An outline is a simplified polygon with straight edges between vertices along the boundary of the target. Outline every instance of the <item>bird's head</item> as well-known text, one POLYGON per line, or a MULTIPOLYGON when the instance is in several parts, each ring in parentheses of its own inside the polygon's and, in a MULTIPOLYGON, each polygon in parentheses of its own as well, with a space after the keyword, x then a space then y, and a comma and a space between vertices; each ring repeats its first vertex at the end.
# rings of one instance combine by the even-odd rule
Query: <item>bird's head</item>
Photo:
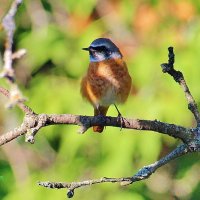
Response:
POLYGON ((98 38, 93 41, 88 48, 81 48, 84 50, 89 51, 90 57, 90 61, 93 62, 97 62, 102 61, 104 60, 114 58, 112 59, 118 58, 122 58, 122 55, 119 49, 110 39, 104 38, 98 38))

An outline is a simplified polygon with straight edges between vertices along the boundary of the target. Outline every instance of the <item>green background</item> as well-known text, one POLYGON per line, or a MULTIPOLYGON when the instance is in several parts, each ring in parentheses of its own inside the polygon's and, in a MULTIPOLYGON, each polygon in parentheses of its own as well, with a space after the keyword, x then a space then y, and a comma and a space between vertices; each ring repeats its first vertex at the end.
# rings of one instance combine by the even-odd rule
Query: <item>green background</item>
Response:
MULTIPOLYGON (((146 119, 157 119, 164 122, 173 123, 188 127, 195 126, 194 118, 187 108, 187 103, 183 92, 178 84, 168 75, 162 73, 160 64, 167 61, 168 47, 173 45, 176 56, 175 68, 182 71, 194 97, 200 107, 200 71, 199 67, 200 45, 200 2, 195 0, 171 1, 113 0, 103 1, 89 0, 40 0, 26 0, 18 10, 16 17, 16 30, 14 38, 14 50, 22 48, 27 49, 27 55, 14 63, 17 77, 17 82, 24 95, 28 99, 27 104, 37 113, 66 113, 88 115, 93 115, 93 107, 83 100, 79 92, 81 78, 86 72, 89 60, 87 52, 82 51, 81 47, 87 47, 95 39, 99 37, 109 37, 119 46, 127 63, 133 82, 132 91, 127 102, 119 108, 124 117, 146 119)), ((44 128, 38 132, 34 146, 24 142, 24 136, 1 147, 0 154, 0 199, 7 200, 25 199, 34 200, 46 199, 50 200, 66 198, 66 190, 51 190, 37 186, 36 181, 64 181, 69 182, 104 177, 124 177, 133 175, 142 167, 154 162, 174 149, 181 142, 168 136, 151 132, 131 130, 107 127, 103 134, 94 134, 90 129, 83 135, 77 134, 79 126, 63 125, 59 125, 44 128)), ((196 153, 182 157, 161 168, 147 180, 124 187, 114 184, 107 183, 79 189, 75 191, 74 199, 118 200, 171 199, 200 199, 200 169, 199 154, 196 153)), ((2 134, 14 128, 22 122, 23 114, 19 109, 5 110, 7 100, 0 95, 0 133, 2 134)), ((4 16, 10 5, 10 0, 0 0, 0 20, 4 16)), ((0 29, 0 67, 3 62, 2 58, 4 49, 5 37, 4 31, 0 29)), ((116 116, 116 111, 112 106, 107 115, 116 116)), ((0 80, 0 85, 10 89, 5 80, 0 80)))

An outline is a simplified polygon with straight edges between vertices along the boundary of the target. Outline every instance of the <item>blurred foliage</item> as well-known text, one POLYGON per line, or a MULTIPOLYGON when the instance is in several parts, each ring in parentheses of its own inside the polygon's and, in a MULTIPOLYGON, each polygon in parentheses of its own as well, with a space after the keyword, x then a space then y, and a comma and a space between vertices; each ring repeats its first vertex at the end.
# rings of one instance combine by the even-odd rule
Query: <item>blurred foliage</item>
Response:
MULTIPOLYGON (((34 1, 28 0, 19 8, 16 18, 16 31, 14 41, 14 49, 26 48, 28 52, 24 58, 15 62, 15 66, 18 84, 28 100, 27 104, 37 113, 67 113, 89 115, 93 114, 92 106, 83 100, 79 92, 81 78, 87 70, 89 60, 86 52, 81 51, 81 47, 86 47, 97 37, 109 37, 120 47, 128 64, 130 73, 133 79, 133 87, 130 97, 125 105, 121 105, 120 109, 124 116, 145 119, 156 119, 166 122, 179 124, 188 127, 195 126, 193 117, 187 108, 187 104, 182 89, 167 75, 162 73, 160 64, 167 61, 167 46, 174 46, 176 57, 176 68, 183 72, 190 88, 199 106, 200 100, 199 84, 200 26, 200 2, 195 0, 175 0, 167 1, 151 0, 145 1, 121 0, 104 0, 100 1, 92 0, 61 0, 57 1, 49 0, 34 1)), ((26 144, 23 137, 3 146, 0 152, 0 199, 6 200, 23 199, 35 200, 46 199, 64 199, 66 195, 66 190, 49 190, 36 185, 37 180, 62 181, 74 181, 105 176, 114 177, 131 176, 140 168, 155 161, 170 152, 180 142, 169 137, 160 134, 129 130, 107 127, 103 134, 93 134, 91 130, 83 135, 76 134, 78 126, 52 126, 42 129, 38 134, 34 145, 26 144)), ((152 199, 200 199, 199 154, 193 154, 177 159, 156 172, 150 179, 125 187, 120 187, 116 184, 103 184, 85 188, 76 191, 74 199, 103 199, 108 200, 133 199, 137 200, 152 199)), ((0 117, 0 129, 2 133, 15 127, 22 122, 23 115, 17 108, 10 111, 5 110, 6 99, 1 96, 0 117)), ((0 0, 0 20, 4 16, 10 5, 11 0, 0 0)), ((2 66, 2 57, 5 40, 5 34, 1 28, 0 33, 0 66, 2 66)), ((108 114, 113 116, 117 114, 112 106, 108 114)), ((10 89, 4 80, 0 80, 0 84, 10 89)))

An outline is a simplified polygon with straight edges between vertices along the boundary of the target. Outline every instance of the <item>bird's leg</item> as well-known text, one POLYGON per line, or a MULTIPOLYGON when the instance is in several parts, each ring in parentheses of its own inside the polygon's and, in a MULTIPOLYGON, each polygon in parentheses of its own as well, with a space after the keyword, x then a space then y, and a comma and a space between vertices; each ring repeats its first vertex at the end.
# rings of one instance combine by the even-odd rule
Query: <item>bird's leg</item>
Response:
POLYGON ((116 105, 115 103, 114 105, 118 113, 117 121, 121 122, 120 123, 120 132, 122 130, 124 122, 124 117, 123 119, 122 115, 116 105))
POLYGON ((120 123, 120 129, 121 127, 120 132, 122 130, 124 123, 125 125, 125 120, 129 123, 124 117, 123 119, 123 117, 116 105, 115 103, 114 105, 118 113, 118 117, 117 118, 119 119, 117 119, 120 123))
POLYGON ((115 103, 114 105, 118 113, 118 117, 122 117, 122 115, 116 105, 115 103))

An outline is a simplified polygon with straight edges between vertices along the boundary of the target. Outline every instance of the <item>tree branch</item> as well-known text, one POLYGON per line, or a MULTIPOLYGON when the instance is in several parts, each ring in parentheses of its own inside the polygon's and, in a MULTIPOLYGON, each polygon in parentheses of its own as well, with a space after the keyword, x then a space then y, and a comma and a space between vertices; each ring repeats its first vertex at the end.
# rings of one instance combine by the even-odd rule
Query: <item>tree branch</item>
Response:
POLYGON ((148 178, 159 168, 168 163, 172 160, 186 154, 190 152, 190 151, 187 146, 188 145, 182 144, 166 156, 162 158, 154 163, 147 166, 145 166, 138 171, 134 176, 130 177, 115 178, 111 178, 103 177, 99 179, 80 181, 82 182, 73 182, 69 183, 61 182, 48 182, 50 181, 44 182, 38 182, 38 185, 49 188, 54 189, 58 189, 67 188, 68 190, 67 194, 68 198, 72 198, 74 195, 74 190, 81 187, 89 186, 95 184, 110 182, 113 183, 120 183, 120 185, 125 186, 134 183, 134 182, 143 180, 148 178))
POLYGON ((5 31, 6 31, 6 35, 7 35, 5 48, 4 57, 4 67, 3 71, 1 75, 2 77, 6 77, 9 81, 14 82, 15 78, 14 70, 12 66, 12 51, 13 39, 15 28, 15 24, 14 17, 17 11, 17 9, 22 2, 22 0, 14 0, 12 4, 9 11, 8 12, 5 16, 2 21, 2 25, 5 31))
MULTIPOLYGON (((31 108, 25 105, 23 100, 21 98, 21 102, 20 99, 19 100, 17 96, 16 98, 18 99, 15 104, 26 114, 34 114, 34 113, 31 108)), ((2 87, 0 87, 0 94, 1 92, 4 96, 10 98, 8 99, 12 99, 9 97, 13 94, 10 94, 10 92, 4 88, 2 87)), ((14 98, 13 96, 12 98, 14 98)))
POLYGON ((8 107, 12 107, 19 102, 25 101, 26 99, 22 94, 16 83, 15 85, 15 73, 13 67, 13 59, 17 59, 22 57, 26 52, 26 50, 22 49, 14 53, 12 51, 13 44, 13 40, 15 29, 15 23, 14 18, 18 8, 21 4, 23 0, 14 0, 9 10, 5 16, 2 20, 2 26, 4 29, 6 33, 6 38, 5 49, 3 59, 4 61, 3 70, 0 74, 1 79, 2 78, 6 78, 11 86, 9 98, 8 107))
POLYGON ((183 75, 182 72, 175 70, 174 67, 175 56, 173 51, 173 47, 169 47, 168 49, 169 53, 168 56, 169 58, 168 63, 165 63, 161 64, 162 70, 165 73, 167 73, 173 77, 175 81, 179 83, 179 84, 182 88, 185 94, 188 104, 188 109, 191 111, 195 118, 197 123, 197 126, 200 126, 200 116, 197 105, 187 85, 183 75))
POLYGON ((105 116, 107 117, 97 116, 94 117, 92 116, 72 115, 70 114, 35 114, 28 106, 24 106, 28 111, 24 118, 24 122, 21 126, 22 127, 17 133, 16 129, 12 135, 11 132, 3 134, 0 138, 0 146, 18 137, 27 133, 26 140, 31 143, 34 143, 34 138, 37 132, 43 127, 51 125, 66 124, 78 125, 81 126, 81 131, 87 129, 92 126, 96 125, 100 125, 117 127, 121 127, 129 129, 143 130, 152 131, 168 135, 172 137, 181 139, 183 142, 188 143, 194 138, 194 133, 193 129, 186 128, 174 124, 170 124, 162 122, 155 120, 150 120, 130 119, 124 118, 124 122, 122 126, 117 117, 113 117, 105 116), (25 123, 26 128, 24 128, 25 123))

